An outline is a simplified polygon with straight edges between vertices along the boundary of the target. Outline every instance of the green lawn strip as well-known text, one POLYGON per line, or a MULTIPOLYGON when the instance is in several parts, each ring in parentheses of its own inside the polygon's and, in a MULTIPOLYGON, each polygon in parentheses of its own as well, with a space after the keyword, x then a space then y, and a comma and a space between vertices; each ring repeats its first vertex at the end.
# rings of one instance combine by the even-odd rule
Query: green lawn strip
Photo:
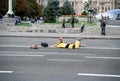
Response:
MULTIPOLYGON (((41 24, 48 25, 61 25, 62 27, 62 22, 59 21, 55 23, 43 23, 41 24)), ((97 25, 96 22, 90 22, 92 23, 84 22, 85 24, 85 26, 96 26, 97 25)), ((79 23, 73 23, 78 27, 80 27, 82 22, 77 22, 79 23)), ((70 23, 65 23, 68 24, 72 24, 70 23)))
MULTIPOLYGON (((62 26, 62 22, 58 21, 55 23, 40 23, 42 24, 51 26, 52 25, 57 25, 62 26)), ((29 23, 20 23, 22 24, 18 24, 15 26, 26 27, 30 27, 32 25, 29 23)), ((92 26, 96 26, 96 23, 94 22, 90 23, 86 22, 83 23, 85 23, 85 27, 92 26)), ((82 22, 77 22, 79 23, 75 23, 76 28, 77 27, 80 27, 82 22)), ((66 23, 67 25, 70 24, 71 26, 71 23, 66 23)))
POLYGON ((17 26, 26 27, 30 27, 32 25, 29 23, 22 23, 20 24, 15 25, 17 26))

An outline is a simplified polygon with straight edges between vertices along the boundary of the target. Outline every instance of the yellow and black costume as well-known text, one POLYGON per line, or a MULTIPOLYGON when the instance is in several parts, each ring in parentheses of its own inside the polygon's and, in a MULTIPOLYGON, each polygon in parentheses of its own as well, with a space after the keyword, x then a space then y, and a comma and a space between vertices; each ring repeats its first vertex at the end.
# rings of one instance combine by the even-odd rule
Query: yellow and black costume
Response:
POLYGON ((56 46, 56 48, 66 48, 75 49, 80 47, 80 41, 76 39, 75 44, 70 44, 64 43, 63 38, 60 37, 56 46))

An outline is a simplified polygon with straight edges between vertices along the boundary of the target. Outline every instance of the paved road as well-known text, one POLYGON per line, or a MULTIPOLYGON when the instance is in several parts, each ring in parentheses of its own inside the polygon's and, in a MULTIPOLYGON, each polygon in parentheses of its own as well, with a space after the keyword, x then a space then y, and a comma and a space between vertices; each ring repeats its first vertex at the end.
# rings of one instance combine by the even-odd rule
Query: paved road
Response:
MULTIPOLYGON (((83 43, 87 44, 87 47, 83 47, 79 49, 61 49, 51 48, 47 48, 31 49, 30 50, 29 45, 35 42, 40 44, 44 39, 44 43, 45 42, 49 40, 48 44, 52 44, 58 39, 50 39, 40 38, 36 38, 36 40, 31 38, 16 38, 0 37, 0 81, 48 81, 120 81, 120 44, 119 46, 120 42, 119 40, 83 40, 83 43)), ((73 42, 74 42, 74 39, 65 39, 73 42)))
MULTIPOLYGON (((4 46, 8 47, 6 46, 11 47, 16 47, 14 46, 19 47, 29 47, 33 44, 38 44, 39 47, 41 43, 41 42, 45 42, 49 44, 49 45, 53 45, 53 44, 57 43, 58 38, 33 38, 27 37, 29 38, 23 37, 0 37, 0 46, 6 47, 4 46)), ((89 47, 101 47, 116 48, 120 48, 120 41, 118 40, 110 40, 106 39, 108 40, 104 39, 83 39, 81 42, 86 44, 88 48, 89 47)), ((75 39, 71 38, 72 39, 68 38, 70 39, 66 38, 64 38, 65 43, 66 42, 69 42, 74 43, 75 41, 75 39)))

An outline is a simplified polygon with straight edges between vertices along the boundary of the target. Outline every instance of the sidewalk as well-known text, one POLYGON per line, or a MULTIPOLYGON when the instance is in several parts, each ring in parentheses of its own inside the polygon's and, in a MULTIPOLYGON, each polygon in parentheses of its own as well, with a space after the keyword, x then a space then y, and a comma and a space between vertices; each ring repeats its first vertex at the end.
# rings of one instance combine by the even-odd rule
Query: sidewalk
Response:
POLYGON ((115 35, 117 36, 113 35, 108 35, 104 36, 100 35, 85 35, 81 33, 75 34, 71 34, 57 33, 43 33, 29 32, 14 32, 0 31, 0 37, 26 37, 30 38, 28 37, 37 38, 56 38, 60 37, 69 38, 74 38, 72 39, 78 38, 91 39, 109 39, 120 40, 120 36, 115 35))
MULTIPOLYGON (((102 36, 101 33, 101 28, 99 26, 99 22, 98 25, 94 27, 86 27, 84 32, 83 33, 79 33, 80 29, 80 27, 78 28, 79 27, 75 28, 64 28, 66 29, 60 28, 56 28, 56 29, 55 31, 63 30, 66 32, 62 33, 64 32, 56 32, 57 33, 53 32, 34 32, 36 31, 28 32, 25 31, 25 33, 23 28, 23 32, 13 31, 9 31, 0 29, 0 37, 25 37, 40 38, 59 38, 57 37, 71 38, 75 39, 76 38, 81 38, 79 37, 86 39, 115 39, 120 40, 120 26, 116 26, 108 25, 106 28, 106 36, 102 36)), ((43 27, 41 27, 37 26, 37 24, 36 24, 32 27, 30 28, 34 28, 35 25, 36 29, 40 30, 42 29, 38 29, 43 27)), ((49 29, 54 28, 56 27, 50 27, 50 26, 49 24, 49 29)), ((6 27, 0 27, 4 29, 6 27)), ((15 27, 10 27, 13 28, 17 28, 15 27)), ((48 29, 46 28, 44 28, 44 29, 48 29)))

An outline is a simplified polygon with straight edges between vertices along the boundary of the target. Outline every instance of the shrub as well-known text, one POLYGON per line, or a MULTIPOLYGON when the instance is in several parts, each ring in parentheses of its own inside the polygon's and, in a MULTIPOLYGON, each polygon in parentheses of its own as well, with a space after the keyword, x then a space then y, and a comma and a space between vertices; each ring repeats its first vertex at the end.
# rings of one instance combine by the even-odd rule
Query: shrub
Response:
POLYGON ((80 14, 83 15, 87 15, 87 13, 88 12, 84 11, 80 14))
MULTIPOLYGON (((66 22, 67 23, 71 23, 71 18, 68 18, 66 22)), ((74 22, 77 23, 79 22, 79 20, 75 18, 74 17, 74 22)))

